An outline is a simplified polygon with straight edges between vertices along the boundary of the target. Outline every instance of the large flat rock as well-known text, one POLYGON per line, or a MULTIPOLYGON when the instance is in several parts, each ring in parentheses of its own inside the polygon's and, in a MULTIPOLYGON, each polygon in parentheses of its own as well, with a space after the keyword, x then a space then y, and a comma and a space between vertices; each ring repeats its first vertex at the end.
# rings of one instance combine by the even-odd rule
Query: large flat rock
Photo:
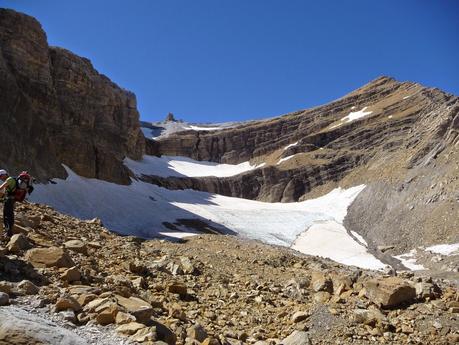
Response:
POLYGON ((38 316, 29 313, 23 310, 12 307, 2 307, 0 310, 0 345, 12 344, 19 345, 41 344, 58 345, 84 345, 89 343, 74 333, 38 316))

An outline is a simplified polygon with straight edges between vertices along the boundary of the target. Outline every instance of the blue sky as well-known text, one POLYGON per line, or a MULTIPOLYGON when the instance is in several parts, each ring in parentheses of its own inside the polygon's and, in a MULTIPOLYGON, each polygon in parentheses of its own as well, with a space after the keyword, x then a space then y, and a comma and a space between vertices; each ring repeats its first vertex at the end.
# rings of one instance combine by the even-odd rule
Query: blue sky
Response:
POLYGON ((0 6, 12 8, 36 17, 42 24, 47 34, 50 45, 61 46, 90 59, 96 68, 121 86, 137 94, 138 106, 142 119, 152 121, 161 120, 171 111, 179 118, 192 122, 217 122, 264 118, 326 103, 343 95, 381 75, 388 75, 402 81, 414 81, 459 95, 459 0, 392 0, 378 1, 356 0, 341 1, 271 0, 151 0, 119 1, 0 0, 0 6))

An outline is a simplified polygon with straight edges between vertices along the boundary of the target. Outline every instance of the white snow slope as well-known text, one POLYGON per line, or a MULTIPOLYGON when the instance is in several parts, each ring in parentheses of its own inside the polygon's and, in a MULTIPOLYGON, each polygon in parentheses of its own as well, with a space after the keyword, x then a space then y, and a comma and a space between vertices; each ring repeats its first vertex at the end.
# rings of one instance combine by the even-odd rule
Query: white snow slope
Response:
POLYGON ((227 164, 221 164, 213 162, 201 161, 197 161, 187 157, 167 156, 158 157, 145 155, 142 160, 136 161, 126 158, 123 163, 133 172, 138 176, 142 175, 151 175, 165 177, 172 176, 179 177, 183 176, 192 177, 202 177, 207 176, 226 177, 235 175, 255 169, 261 166, 253 166, 248 162, 244 162, 237 165, 227 164))
MULTIPOLYGON (((318 254, 346 263, 350 262, 364 268, 383 268, 384 265, 367 252, 365 247, 351 240, 344 242, 347 234, 341 224, 347 212, 347 208, 357 195, 365 186, 358 186, 345 190, 338 188, 326 195, 316 199, 293 203, 269 203, 229 197, 191 190, 170 190, 140 181, 132 181, 131 185, 126 186, 78 176, 65 166, 69 175, 66 180, 54 179, 55 184, 39 184, 31 196, 31 201, 50 205, 57 210, 83 219, 100 218, 107 227, 120 233, 148 237, 161 236, 180 237, 191 230, 177 224, 177 230, 168 230, 164 222, 174 223, 179 219, 199 219, 205 221, 227 233, 231 233, 277 245, 292 246, 299 235, 312 229, 315 237, 320 236, 323 222, 340 226, 341 236, 337 237, 324 232, 328 238, 325 245, 318 243, 317 246, 326 248, 318 254), (346 255, 330 251, 337 247, 348 248, 346 255), (336 243, 333 249, 330 245, 334 240, 336 243)), ((300 247, 297 240, 297 248, 304 253, 314 254, 318 251, 303 243, 300 247)))

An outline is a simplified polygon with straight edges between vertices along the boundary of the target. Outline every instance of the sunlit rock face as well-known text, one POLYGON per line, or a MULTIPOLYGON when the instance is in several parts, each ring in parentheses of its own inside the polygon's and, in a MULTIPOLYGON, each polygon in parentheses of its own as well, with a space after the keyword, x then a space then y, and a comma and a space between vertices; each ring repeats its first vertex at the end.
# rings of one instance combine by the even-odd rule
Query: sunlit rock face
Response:
POLYGON ((382 77, 329 104, 263 121, 247 123, 231 128, 212 131, 185 131, 171 134, 158 140, 160 154, 172 156, 184 156, 199 160, 236 164, 248 161, 261 167, 239 175, 221 178, 211 177, 178 177, 150 176, 144 178, 150 182, 173 189, 189 188, 226 195, 271 202, 296 202, 327 193, 337 186, 348 187, 363 184, 368 185, 350 207, 345 225, 371 239, 370 246, 391 245, 396 244, 401 252, 410 250, 414 244, 458 242, 459 212, 458 180, 459 162, 459 100, 456 96, 411 82, 400 82, 388 77, 382 77))

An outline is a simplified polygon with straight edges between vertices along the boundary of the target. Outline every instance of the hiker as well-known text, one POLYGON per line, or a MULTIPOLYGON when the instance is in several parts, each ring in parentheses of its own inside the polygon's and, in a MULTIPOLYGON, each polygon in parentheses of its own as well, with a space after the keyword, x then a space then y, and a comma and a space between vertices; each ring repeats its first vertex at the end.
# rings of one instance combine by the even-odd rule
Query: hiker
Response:
POLYGON ((27 172, 23 172, 16 178, 10 177, 6 170, 0 168, 0 180, 4 182, 0 186, 0 192, 4 197, 4 207, 3 212, 4 228, 7 236, 10 237, 13 235, 14 218, 14 206, 16 201, 22 202, 25 198, 26 194, 33 191, 31 176, 27 172))

